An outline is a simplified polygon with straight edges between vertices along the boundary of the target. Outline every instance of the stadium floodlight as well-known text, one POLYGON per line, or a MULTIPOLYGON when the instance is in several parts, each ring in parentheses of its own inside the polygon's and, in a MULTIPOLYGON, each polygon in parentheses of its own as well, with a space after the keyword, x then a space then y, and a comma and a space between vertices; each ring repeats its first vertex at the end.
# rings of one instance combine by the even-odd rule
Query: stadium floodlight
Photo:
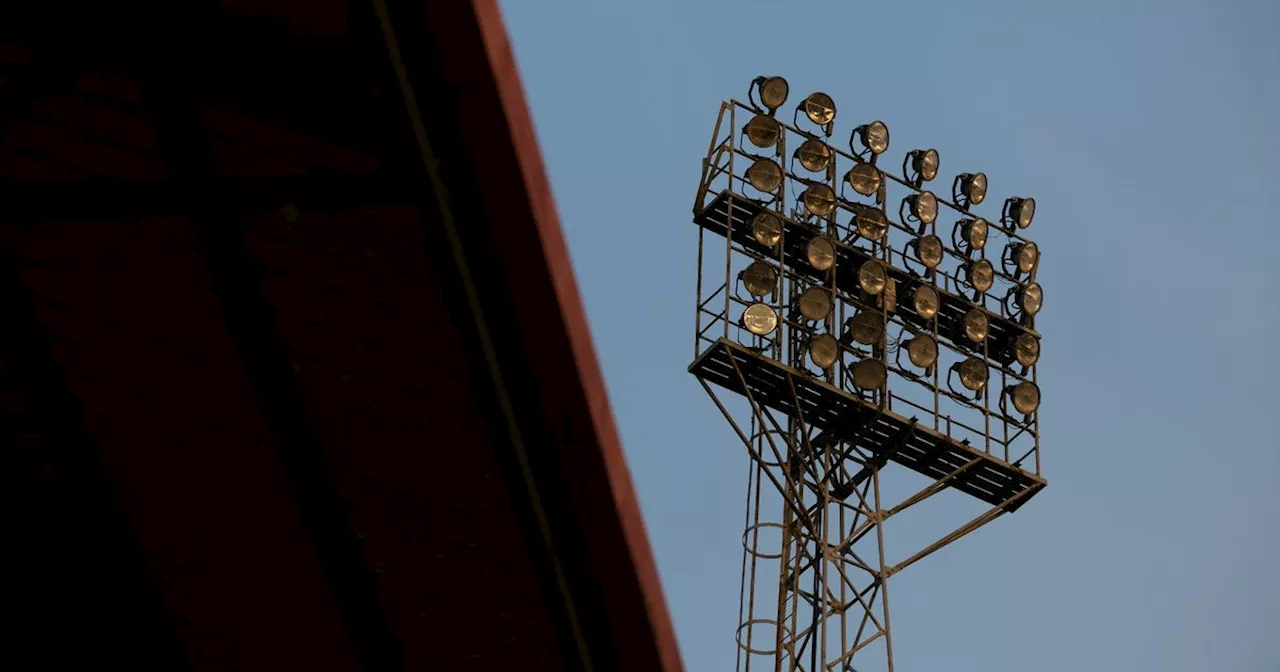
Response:
POLYGON ((879 208, 864 206, 857 209, 854 216, 857 234, 861 237, 868 240, 879 240, 885 236, 889 227, 888 219, 879 208))
POLYGON ((931 224, 936 220, 938 213, 938 203, 935 195, 927 190, 904 198, 904 203, 908 206, 911 217, 923 224, 931 224))
POLYGON ((917 258, 928 270, 933 270, 941 263, 944 252, 942 240, 937 236, 930 233, 915 239, 912 243, 917 258))
POLYGON ((759 76, 754 79, 749 89, 748 99, 757 107, 763 107, 767 109, 770 116, 774 115, 778 109, 785 103, 789 93, 789 85, 784 78, 777 76, 759 76))
POLYGON ((888 278, 884 267, 879 261, 872 259, 862 263, 858 270, 858 283, 862 290, 871 295, 879 295, 885 288, 888 278))
POLYGON ((762 298, 773 294, 777 286, 778 276, 776 272, 768 263, 761 261, 755 261, 739 273, 739 278, 747 292, 753 297, 762 298))
POLYGON ((928 182, 936 178, 940 165, 938 152, 933 148, 912 150, 904 157, 903 174, 909 177, 909 181, 917 188, 924 182, 928 182))
POLYGON ((1034 242, 1013 241, 1006 246, 1002 259, 1003 265, 1007 273, 1016 277, 1026 274, 1030 274, 1037 268, 1040 255, 1038 247, 1034 242))
POLYGON ((1024 314, 1029 316, 1033 316, 1038 313, 1042 306, 1043 298, 1043 291, 1041 287, 1038 283, 1032 283, 1022 289, 1018 294, 1018 304, 1024 314))
POLYGON ((914 293, 913 300, 913 306, 917 314, 922 318, 928 320, 933 319, 938 312, 940 303, 938 294, 934 288, 928 285, 922 285, 917 287, 914 293))
POLYGON ((969 357, 963 361, 956 364, 952 369, 959 373, 962 385, 968 390, 980 393, 986 385, 988 377, 988 367, 982 359, 975 357, 969 357))
POLYGON ((856 127, 851 135, 849 144, 851 153, 861 156, 867 153, 877 156, 884 153, 889 145, 889 130, 883 122, 877 120, 868 124, 856 127), (856 137, 862 147, 860 151, 853 144, 856 137))
MULTIPOLYGON (((1040 390, 1036 384, 1029 381, 1022 381, 1005 388, 1005 397, 1010 399, 1015 409, 1024 415, 1029 416, 1037 410, 1040 403, 1040 390)), ((1004 405, 1002 400, 1002 411, 1004 405)))
POLYGON ((910 360, 915 366, 927 370, 935 364, 938 358, 938 344, 932 336, 922 333, 914 336, 906 342, 905 346, 910 360))
POLYGON ((978 259, 971 262, 964 267, 966 271, 966 278, 968 282, 978 293, 983 294, 990 290, 994 283, 994 268, 988 260, 984 259, 978 259))
POLYGON ((836 206, 836 197, 831 187, 825 184, 817 183, 810 183, 801 195, 801 200, 807 212, 818 217, 825 217, 831 214, 836 206))
POLYGON ((836 258, 836 249, 831 240, 825 237, 819 236, 811 239, 806 246, 806 257, 809 263, 815 270, 826 271, 834 265, 836 258))
POLYGON ((759 213, 751 220, 752 237, 760 244, 769 247, 776 247, 780 242, 783 230, 781 219, 775 214, 767 210, 759 213))
POLYGON ((853 189, 857 193, 864 196, 871 196, 877 193, 882 183, 881 172, 870 163, 859 162, 845 174, 845 180, 853 189))
POLYGON ((807 171, 814 172, 826 171, 831 162, 832 152, 828 144, 813 138, 805 140, 796 151, 794 156, 807 171))
POLYGON ((835 337, 829 334, 822 334, 811 339, 809 346, 809 353, 811 361, 822 370, 830 369, 838 359, 839 345, 835 337))
POLYGON ((755 189, 775 196, 782 183, 783 173, 777 163, 771 160, 762 158, 754 161, 747 171, 747 177, 749 182, 755 189))
POLYGON ((765 336, 771 333, 778 327, 778 317, 773 308, 763 303, 753 303, 746 308, 741 317, 740 324, 751 333, 758 336, 765 336))
POLYGON ((965 338, 974 343, 979 344, 985 341, 989 332, 989 319, 985 310, 981 308, 975 307, 968 311, 965 315, 962 321, 962 325, 965 338))
POLYGON ((988 237, 988 222, 984 219, 980 217, 971 219, 962 219, 957 222, 952 236, 955 247, 967 253, 985 248, 988 237))
POLYGON ((972 205, 976 205, 984 202, 987 191, 987 176, 983 173, 972 174, 964 173, 957 176, 953 184, 953 196, 956 203, 967 209, 972 205))
POLYGON ((1040 345, 1039 341, 1035 336, 1024 332, 1015 337, 1014 342, 1014 355, 1017 362, 1024 367, 1030 367, 1037 363, 1040 352, 1040 345))
POLYGON ((883 340, 883 318, 878 312, 870 310, 863 310, 847 320, 845 326, 845 336, 850 340, 868 346, 879 345, 883 340))
POLYGON ((797 106, 797 118, 801 111, 814 124, 822 128, 825 135, 830 136, 832 132, 834 119, 836 115, 836 107, 832 98, 824 92, 814 92, 807 97, 797 106))
POLYGON ((1035 212, 1035 202, 1034 198, 1013 197, 1006 200, 1003 210, 1002 219, 1006 227, 1015 226, 1019 229, 1026 229, 1031 225, 1035 212))
POLYGON ((887 369, 882 361, 875 359, 869 358, 860 360, 853 368, 853 383, 856 388, 866 391, 878 389, 885 384, 887 377, 887 369))
POLYGON ((744 131, 749 141, 758 148, 769 148, 776 145, 781 135, 781 128, 776 120, 763 114, 757 114, 747 124, 744 131))
POLYGON ((800 315, 810 321, 822 320, 832 312, 832 298, 830 292, 824 288, 813 286, 802 292, 796 300, 796 306, 800 315))

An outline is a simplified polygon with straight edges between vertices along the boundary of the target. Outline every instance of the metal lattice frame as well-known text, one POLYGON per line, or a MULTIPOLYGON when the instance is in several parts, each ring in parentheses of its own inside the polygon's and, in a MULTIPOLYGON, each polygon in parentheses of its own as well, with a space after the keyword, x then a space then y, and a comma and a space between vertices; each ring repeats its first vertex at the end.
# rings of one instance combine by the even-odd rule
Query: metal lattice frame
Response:
MULTIPOLYGON (((785 184, 801 180, 839 188, 838 163, 862 160, 835 148, 826 174, 816 179, 784 168, 784 186, 772 199, 750 198, 743 167, 757 157, 737 144, 735 134, 747 117, 761 112, 734 101, 722 104, 693 211, 699 232, 695 359, 690 369, 741 440, 750 458, 738 637, 738 670, 852 670, 854 655, 864 671, 873 659, 893 670, 887 578, 1025 502, 1046 484, 1040 476, 1038 418, 1014 418, 984 390, 978 399, 965 398, 942 385, 940 364, 920 375, 890 357, 902 345, 883 337, 890 331, 931 334, 940 345, 977 357, 975 349, 948 341, 964 312, 980 305, 989 313, 991 337, 981 345, 981 358, 1005 386, 1016 380, 1035 380, 1035 367, 1018 373, 1007 343, 1019 333, 1035 333, 1030 319, 990 305, 986 296, 967 297, 960 273, 914 273, 904 247, 887 234, 882 241, 861 241, 838 217, 865 208, 878 208, 898 233, 924 235, 887 215, 888 184, 918 193, 920 187, 886 173, 872 204, 841 198, 835 211, 825 219, 788 211, 785 184), (885 521, 950 487, 988 503, 988 510, 895 564, 885 557, 885 521), (732 318, 752 301, 736 287, 736 273, 751 261, 767 261, 779 276, 770 304, 781 319, 776 331, 763 338, 749 333, 732 318), (866 349, 844 338, 837 364, 823 371, 805 361, 806 346, 817 333, 838 335, 848 313, 870 311, 881 316, 882 341, 866 349), (856 268, 870 258, 885 264, 898 297, 915 285, 928 284, 939 293, 942 306, 937 319, 924 319, 889 292, 873 298, 857 291, 856 268), (880 473, 894 462, 930 478, 928 486, 895 503, 884 502, 880 473), (801 292, 818 285, 831 293, 834 309, 817 324, 787 312, 801 292), (891 377, 879 390, 861 390, 850 384, 851 367, 866 357, 880 359, 891 377), (818 272, 805 262, 803 243, 817 234, 838 242, 836 265, 818 272), (773 212, 783 220, 782 242, 774 248, 762 245, 751 236, 750 220, 763 209, 773 212), (926 391, 913 400, 896 391, 903 387, 926 391), (709 245, 708 233, 723 237, 724 246, 709 245)), ((784 123, 773 157, 785 166, 788 139, 822 139, 784 123)), ((969 217, 968 208, 939 197, 940 204, 969 217)), ((1015 232, 1000 230, 1012 240, 1022 240, 1015 232)), ((998 274, 1012 284, 1020 279, 998 274)))

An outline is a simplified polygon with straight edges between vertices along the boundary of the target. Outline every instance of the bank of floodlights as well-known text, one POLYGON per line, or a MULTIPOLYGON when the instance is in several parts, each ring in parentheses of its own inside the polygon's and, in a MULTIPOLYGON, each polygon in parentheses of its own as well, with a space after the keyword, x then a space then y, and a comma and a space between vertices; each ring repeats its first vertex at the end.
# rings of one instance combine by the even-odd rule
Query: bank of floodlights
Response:
POLYGON ((756 251, 780 265, 757 259, 738 274, 736 297, 744 307, 737 324, 758 339, 772 336, 785 323, 797 339, 799 355, 825 375, 842 366, 841 386, 858 395, 884 389, 891 371, 974 406, 989 395, 1005 417, 1017 414, 1029 421, 1039 408, 1040 392, 1029 372, 1039 359, 1041 343, 1031 327, 1043 304, 1043 289, 1036 280, 1040 257, 1039 246, 1020 235, 1034 220, 1036 201, 1025 197, 1007 198, 996 221, 971 211, 987 201, 990 185, 984 172, 963 172, 953 177, 949 202, 924 185, 940 177, 940 152, 927 146, 904 153, 901 178, 885 173, 879 165, 890 147, 890 128, 880 119, 855 126, 848 137, 848 154, 829 145, 838 108, 830 95, 817 91, 796 102, 791 126, 776 117, 788 103, 790 87, 783 77, 760 76, 749 86, 751 117, 741 129, 748 166, 741 175, 758 207, 741 221, 756 251), (895 181, 909 190, 898 204, 897 223, 885 210, 885 188, 895 181), (949 222, 950 236, 935 231, 944 206, 960 216, 949 222), (895 339, 885 339, 888 325, 898 325, 895 339), (906 238, 888 236, 894 228, 910 232, 906 238), (959 355, 958 361, 941 357, 944 348, 959 355), (789 132, 799 137, 799 143, 783 142, 789 132), (792 202, 782 208, 784 192, 792 202))
MULTIPOLYGON (((772 479, 803 522, 811 523, 833 506, 849 500, 858 478, 869 477, 891 460, 936 480, 930 492, 949 485, 994 506, 992 516, 1010 510, 1039 488, 1039 412, 1042 396, 1036 373, 1042 345, 1034 326, 1045 302, 1039 278, 1042 250, 1024 235, 1037 213, 1034 198, 1000 194, 980 166, 942 173, 939 149, 898 136, 893 143, 887 121, 846 109, 836 130, 838 104, 829 93, 809 89, 793 91, 783 77, 764 75, 750 82, 747 102, 723 102, 693 211, 699 234, 694 373, 713 396, 712 384, 749 397, 752 423, 749 429, 716 400, 763 470, 803 469, 806 478, 772 479), (789 454, 767 462, 762 449, 782 436, 789 454), (1035 454, 1034 473, 1022 466, 1035 454), (707 247, 706 236, 722 238, 707 247)), ((807 571, 782 566, 777 604, 799 605, 801 571, 819 572, 816 560, 807 571)), ((825 536, 805 524, 782 543, 822 544, 825 536)), ((800 642, 805 622, 776 623, 779 641, 800 642)), ((868 641, 860 634, 852 649, 820 664, 849 670, 848 658, 868 641)), ((799 648, 779 647, 774 651, 746 648, 753 655, 799 659, 799 648)), ((940 547, 937 542, 899 565, 880 564, 886 577, 940 547)), ((836 614, 815 604, 808 633, 836 614)), ((860 492, 875 488, 875 509, 881 510, 878 478, 860 492)), ((743 628, 762 621, 757 613, 744 615, 743 628)), ((757 509, 747 532, 765 525, 757 509)), ((889 512, 920 502, 920 493, 889 512)), ((819 646, 805 653, 833 657, 819 646)))

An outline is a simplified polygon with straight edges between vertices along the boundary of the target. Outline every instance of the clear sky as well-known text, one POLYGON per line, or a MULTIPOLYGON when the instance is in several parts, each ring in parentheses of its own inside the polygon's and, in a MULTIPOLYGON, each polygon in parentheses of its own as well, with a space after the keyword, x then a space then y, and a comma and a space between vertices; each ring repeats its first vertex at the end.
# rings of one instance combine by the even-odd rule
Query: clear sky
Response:
POLYGON ((792 102, 811 90, 827 90, 839 104, 836 139, 842 142, 856 123, 882 118, 892 130, 889 166, 915 145, 939 148, 944 182, 963 169, 986 171, 994 204, 1011 195, 1034 195, 1039 209, 1030 234, 1042 246, 1045 307, 1040 315, 1043 457, 1049 487, 1027 505, 890 580, 897 670, 1249 672, 1280 671, 1280 445, 1277 367, 1276 159, 1280 145, 1280 4, 1271 1, 1098 1, 772 2, 737 0, 505 0, 503 4, 613 405, 688 670, 733 670, 745 469, 741 445, 686 368, 691 357, 696 234, 690 209, 719 100, 742 96, 756 74, 781 74, 792 82, 792 102))

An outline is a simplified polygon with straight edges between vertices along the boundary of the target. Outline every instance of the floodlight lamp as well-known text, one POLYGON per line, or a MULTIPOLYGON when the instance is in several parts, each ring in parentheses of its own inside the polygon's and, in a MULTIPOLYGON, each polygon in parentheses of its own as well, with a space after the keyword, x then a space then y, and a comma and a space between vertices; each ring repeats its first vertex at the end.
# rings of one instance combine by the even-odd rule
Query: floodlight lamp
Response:
POLYGON ((942 240, 937 236, 932 234, 928 234, 916 239, 913 243, 917 258, 924 266, 931 270, 935 268, 941 263, 943 256, 943 245, 942 240))
POLYGON ((824 184, 812 183, 804 190, 801 196, 801 200, 808 212, 813 215, 820 217, 826 217, 835 209, 836 201, 834 191, 828 186, 824 184))
POLYGON ((879 240, 886 235, 889 225, 887 217, 879 208, 869 207, 862 207, 855 213, 856 226, 858 235, 869 240, 879 240))
POLYGON ((954 195, 957 202, 961 202, 966 206, 980 204, 985 200, 987 189, 987 178, 984 173, 969 174, 965 173, 957 176, 955 183, 954 195))
POLYGON ((927 369, 936 363, 938 356, 938 346, 936 340, 928 334, 918 334, 910 339, 906 345, 909 359, 916 367, 927 369))
POLYGON ((1016 410, 1025 415, 1030 415, 1036 411, 1040 403, 1040 392, 1038 386, 1029 381, 1023 381, 1006 388, 1005 392, 1012 402, 1016 410))
POLYGON ((985 311, 980 308, 973 308, 966 313, 962 321, 963 330, 966 338, 973 343, 981 343, 986 340, 989 330, 989 319, 985 311))
POLYGON ((808 320, 815 321, 824 319, 832 311, 832 301, 830 293, 825 289, 818 287, 810 287, 800 294, 796 301, 801 315, 808 320))
POLYGON ((864 345, 871 346, 881 343, 883 334, 883 317, 875 311, 866 310, 860 312, 846 321, 846 335, 852 340, 864 345))
POLYGON ((939 308, 939 297, 936 291, 931 287, 927 285, 921 285, 916 288, 913 299, 913 306, 917 314, 922 318, 928 320, 934 318, 938 312, 939 308))
POLYGON ((780 126, 776 120, 763 114, 757 114, 749 121, 744 130, 749 141, 758 148, 769 148, 777 144, 781 134, 780 126))
POLYGON ((762 261, 753 261, 747 268, 740 272, 738 277, 749 294, 754 297, 761 298, 771 295, 777 286, 777 273, 770 265, 762 261))
POLYGON ((938 213, 938 203, 935 195, 932 192, 924 191, 906 198, 909 205, 911 214, 918 220, 925 224, 931 224, 936 220, 938 213))
POLYGON ((858 283, 862 290, 871 295, 879 295, 885 288, 888 279, 884 267, 879 261, 872 259, 864 262, 858 269, 858 283))
POLYGON ((1025 367, 1033 366, 1038 360, 1040 352, 1040 344, 1038 339, 1028 333, 1021 333, 1014 339, 1014 355, 1019 364, 1025 367))
POLYGON ((976 357, 970 357, 958 364, 958 368, 962 384, 965 388, 976 392, 982 390, 987 383, 988 371, 987 367, 983 360, 976 357))
POLYGON ((1032 283, 1024 288, 1019 292, 1018 301, 1023 312, 1027 315, 1033 316, 1039 312, 1042 306, 1043 298, 1043 292, 1041 286, 1037 283, 1032 283))
POLYGON ((839 345, 836 339, 830 334, 821 334, 811 340, 809 346, 809 353, 811 361, 821 369, 825 370, 830 368, 837 361, 839 350, 839 345))
POLYGON ((871 196, 877 193, 882 182, 879 170, 869 163, 859 162, 844 176, 846 180, 856 193, 865 196, 871 196))
POLYGON ((962 220, 958 222, 960 234, 963 240, 965 247, 969 250, 980 250, 984 248, 988 237, 988 222, 982 218, 975 218, 962 220))
POLYGON ((1004 208, 1005 212, 1005 220, 1011 222, 1020 229, 1026 229, 1031 225, 1035 212, 1035 200, 1032 198, 1013 197, 1006 200, 1004 208))
POLYGON ((762 211, 755 216, 752 221, 752 235, 759 244, 769 247, 776 247, 780 242, 783 230, 782 222, 778 216, 768 211, 762 211))
POLYGON ((994 281, 994 269, 990 262, 985 259, 979 259, 972 262, 966 266, 967 278, 970 285, 980 293, 985 293, 992 288, 994 281))
POLYGON ((752 334, 759 336, 765 336, 771 333, 778 327, 778 316, 771 306, 761 303, 753 303, 746 308, 741 317, 741 325, 752 334))
POLYGON ((877 359, 863 359, 853 366, 853 385, 862 390, 872 390, 880 388, 884 385, 887 379, 887 369, 883 362, 877 359))
POLYGON ((760 104, 769 110, 770 116, 784 104, 789 93, 789 85, 784 78, 777 76, 758 76, 753 82, 749 92, 750 99, 758 92, 760 104))
MULTIPOLYGON (((854 131, 865 151, 877 156, 885 152, 889 145, 889 132, 886 125, 882 122, 877 120, 869 124, 857 127, 854 131)), ((854 149, 854 154, 863 154, 854 149)))
POLYGON ((836 114, 836 108, 834 102, 830 96, 823 92, 815 92, 803 100, 800 106, 810 121, 819 126, 828 127, 833 121, 836 114))
POLYGON ((1015 260, 1018 272, 1029 274, 1038 266, 1039 252, 1037 244, 1031 241, 1023 243, 1012 243, 1011 257, 1015 260))
POLYGON ((809 263, 815 270, 826 271, 834 265, 836 258, 836 249, 831 240, 825 237, 815 237, 810 240, 806 247, 806 256, 809 263))
POLYGON ((782 182, 782 171, 776 162, 766 159, 758 159, 747 169, 747 178, 751 185, 757 190, 775 195, 782 182))
POLYGON ((832 153, 830 148, 822 141, 810 138, 804 141, 796 151, 795 156, 804 168, 812 172, 818 172, 825 171, 830 164, 832 153))
MULTIPOLYGON (((939 168, 939 153, 934 149, 919 149, 909 152, 906 160, 909 164, 910 172, 914 173, 921 182, 931 181, 936 178, 939 168)), ((904 173, 908 172, 904 167, 904 173)))

